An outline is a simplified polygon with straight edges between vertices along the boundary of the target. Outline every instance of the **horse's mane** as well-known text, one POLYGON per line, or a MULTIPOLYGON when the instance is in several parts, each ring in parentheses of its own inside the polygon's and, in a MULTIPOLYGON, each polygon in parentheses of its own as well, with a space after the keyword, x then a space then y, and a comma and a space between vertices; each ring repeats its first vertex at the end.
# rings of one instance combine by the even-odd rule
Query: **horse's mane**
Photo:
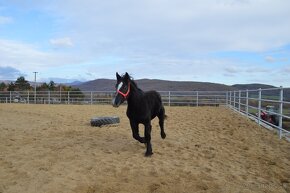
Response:
POLYGON ((142 91, 138 86, 136 82, 135 82, 133 77, 129 75, 129 79, 131 84, 137 89, 141 91, 142 91))

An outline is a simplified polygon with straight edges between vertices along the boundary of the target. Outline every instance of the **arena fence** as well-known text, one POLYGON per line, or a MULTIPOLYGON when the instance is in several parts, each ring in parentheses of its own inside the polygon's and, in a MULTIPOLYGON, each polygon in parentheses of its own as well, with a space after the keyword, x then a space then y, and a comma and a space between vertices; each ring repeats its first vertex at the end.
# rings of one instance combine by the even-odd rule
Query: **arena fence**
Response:
MULTIPOLYGON (((290 137, 289 130, 290 132, 290 104, 289 95, 285 97, 284 89, 281 87, 279 88, 251 90, 227 91, 160 91, 164 105, 171 106, 217 106, 224 105, 256 121, 260 125, 277 129, 280 139, 283 136, 290 137)), ((110 104, 115 93, 111 91, 36 91, 38 92, 31 91, 0 91, 0 103, 15 103, 38 104, 86 104, 90 105, 97 104, 110 104)))
MULTIPOLYGON (((106 92, 104 91, 65 91, 36 91, 38 92, 30 91, 9 91, 5 92, 1 91, 0 94, 0 103, 17 103, 40 104, 111 104, 112 99, 115 93, 111 91, 106 92)), ((226 97, 228 92, 223 92, 219 91, 215 92, 211 91, 191 91, 193 92, 185 91, 160 91, 162 98, 164 104, 170 106, 201 106, 208 105, 212 106, 225 105, 227 104, 226 97)))
MULTIPOLYGON (((231 91, 227 92, 227 105, 232 109, 246 116, 251 119, 255 120, 258 124, 270 129, 274 128, 278 131, 280 140, 284 135, 288 140, 290 137, 290 100, 289 95, 284 94, 283 86, 279 88, 262 89, 252 90, 247 90, 231 91)), ((289 91, 289 89, 286 90, 289 91)))

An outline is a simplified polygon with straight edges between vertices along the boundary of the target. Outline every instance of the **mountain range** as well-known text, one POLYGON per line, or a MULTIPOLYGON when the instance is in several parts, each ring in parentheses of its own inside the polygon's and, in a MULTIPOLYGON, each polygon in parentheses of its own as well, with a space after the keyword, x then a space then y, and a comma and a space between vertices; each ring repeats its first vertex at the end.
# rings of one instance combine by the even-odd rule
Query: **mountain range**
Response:
MULTIPOLYGON (((244 90, 249 89, 247 90, 252 90, 262 88, 260 89, 276 88, 275 86, 264 84, 256 84, 258 83, 250 84, 240 84, 228 85, 217 83, 204 82, 188 81, 174 81, 154 79, 137 79, 139 80, 134 80, 137 84, 139 88, 145 91, 151 90, 164 91, 225 91, 244 90)), ((83 91, 111 91, 115 90, 116 80, 112 79, 95 79, 95 80, 84 82, 79 81, 75 81, 68 83, 59 83, 55 81, 56 84, 61 84, 74 87, 74 88, 78 88, 83 91)), ((0 83, 3 82, 6 84, 8 84, 15 81, 4 80, 0 80, 0 83)), ((43 84, 43 82, 36 82, 37 86, 43 84)), ((31 81, 28 82, 32 85, 36 84, 31 81)), ((284 89, 287 90, 289 89, 284 89)))
MULTIPOLYGON (((201 82, 179 81, 172 81, 153 79, 138 79, 140 80, 135 80, 139 88, 146 91, 150 90, 167 91, 202 91, 200 90, 207 91, 211 91, 218 90, 216 91, 225 90, 234 90, 234 88, 233 87, 222 84, 211 83, 207 82, 201 82)), ((83 91, 96 91, 94 90, 103 91, 111 91, 115 89, 116 80, 108 79, 96 79, 96 80, 85 82, 81 84, 75 85, 73 85, 73 87, 77 87, 81 89, 83 91)))
MULTIPOLYGON (((229 86, 224 84, 205 82, 183 81, 173 81, 153 79, 140 79, 138 80, 134 80, 137 84, 139 88, 145 91, 151 90, 164 91, 232 91, 237 90, 256 89, 263 88, 261 89, 270 88, 276 88, 272 85, 260 84, 237 84, 229 86)), ((77 81, 77 84, 70 84, 71 86, 79 88, 83 91, 113 91, 115 88, 116 80, 108 79, 98 79, 90 81, 81 83, 77 81)))
MULTIPOLYGON (((164 91, 227 91, 244 90, 248 89, 249 90, 253 90, 261 88, 261 89, 276 88, 275 86, 264 84, 243 84, 227 85, 223 84, 206 82, 184 81, 174 81, 154 79, 141 79, 137 80, 134 80, 137 84, 139 88, 145 91, 151 90, 164 91)), ((110 79, 97 79, 91 81, 83 82, 77 81, 65 84, 65 85, 75 87, 73 88, 78 88, 83 91, 114 91, 115 89, 116 80, 110 79)), ((268 91, 263 91, 263 95, 270 96, 279 96, 279 90, 272 90, 268 91)), ((284 99, 287 99, 287 101, 290 101, 290 88, 286 88, 284 91, 284 99)), ((7 84, 12 81, 1 81, 0 82, 4 82, 7 84)), ((37 81, 37 85, 40 85, 41 83, 37 81)), ((33 85, 34 85, 34 82, 29 82, 33 85)))
MULTIPOLYGON (((216 83, 205 82, 183 81, 173 81, 153 79, 141 79, 137 80, 134 80, 137 84, 139 88, 145 91, 151 90, 164 91, 222 91, 249 90, 255 90, 261 88, 261 89, 276 88, 275 86, 264 84, 242 84, 228 85, 216 83)), ((69 84, 73 87, 78 88, 83 91, 114 91, 115 89, 116 80, 108 79, 98 79, 90 81, 81 83, 77 81, 77 84, 69 84)), ((279 96, 279 90, 271 90, 269 91, 263 91, 263 96, 279 96)), ((284 89, 284 99, 290 100, 290 88, 286 88, 288 89, 284 89)), ((257 95, 257 92, 254 94, 257 95)))

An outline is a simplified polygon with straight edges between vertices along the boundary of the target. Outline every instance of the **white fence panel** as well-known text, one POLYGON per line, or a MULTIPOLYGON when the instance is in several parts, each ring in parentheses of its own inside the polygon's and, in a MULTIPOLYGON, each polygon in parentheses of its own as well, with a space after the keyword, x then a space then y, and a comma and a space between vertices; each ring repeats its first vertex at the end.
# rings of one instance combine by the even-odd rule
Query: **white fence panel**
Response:
MULTIPOLYGON (((252 119, 256 120, 258 124, 268 127, 270 126, 277 129, 281 139, 283 136, 290 137, 289 131, 290 129, 290 107, 289 88, 287 99, 284 97, 285 93, 283 87, 278 88, 231 91, 159 91, 164 105, 171 106, 212 106, 227 105, 232 109, 252 119), (264 118, 266 113, 269 119, 269 117, 276 120, 275 121, 270 121, 264 118), (276 111, 266 109, 271 105, 276 111)), ((31 91, 0 91, 0 103, 16 103, 39 104, 86 104, 90 105, 97 104, 110 104, 115 93, 111 91, 36 91, 38 92, 31 91)))
POLYGON ((284 135, 288 139, 290 139, 290 105, 289 98, 285 99, 284 96, 284 89, 281 87, 279 88, 262 89, 252 90, 229 91, 229 100, 227 103, 230 108, 256 121, 258 124, 268 128, 272 128, 277 129, 280 140, 284 135))

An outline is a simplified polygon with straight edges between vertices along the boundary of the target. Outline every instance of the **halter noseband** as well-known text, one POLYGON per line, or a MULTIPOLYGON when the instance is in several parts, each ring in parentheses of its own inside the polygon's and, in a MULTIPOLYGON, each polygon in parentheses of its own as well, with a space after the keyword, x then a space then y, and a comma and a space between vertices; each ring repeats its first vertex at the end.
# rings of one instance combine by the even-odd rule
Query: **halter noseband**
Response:
POLYGON ((121 92, 118 88, 117 92, 122 95, 126 100, 128 96, 130 91, 130 82, 128 82, 128 89, 126 93, 121 92))

